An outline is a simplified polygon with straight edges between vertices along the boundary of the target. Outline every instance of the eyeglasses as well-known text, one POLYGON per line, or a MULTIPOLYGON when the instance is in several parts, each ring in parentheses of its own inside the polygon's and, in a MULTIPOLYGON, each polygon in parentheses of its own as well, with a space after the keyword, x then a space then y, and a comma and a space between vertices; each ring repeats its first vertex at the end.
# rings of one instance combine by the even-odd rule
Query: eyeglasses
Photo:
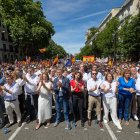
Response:
POLYGON ((97 73, 92 73, 92 75, 97 75, 97 73))

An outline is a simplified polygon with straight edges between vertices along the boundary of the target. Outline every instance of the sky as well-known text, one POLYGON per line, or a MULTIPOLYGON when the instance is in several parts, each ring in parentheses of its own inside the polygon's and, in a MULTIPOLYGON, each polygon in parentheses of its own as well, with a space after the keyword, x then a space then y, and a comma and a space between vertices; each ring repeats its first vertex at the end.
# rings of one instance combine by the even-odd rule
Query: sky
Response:
POLYGON ((88 29, 92 27, 98 27, 102 21, 107 15, 111 10, 112 8, 121 7, 125 0, 40 0, 42 3, 43 10, 47 20, 50 21, 53 25, 55 30, 55 34, 52 38, 57 44, 62 46, 65 50, 68 53, 75 54, 80 52, 80 48, 84 47, 85 45, 85 40, 86 42, 85 36, 88 29))

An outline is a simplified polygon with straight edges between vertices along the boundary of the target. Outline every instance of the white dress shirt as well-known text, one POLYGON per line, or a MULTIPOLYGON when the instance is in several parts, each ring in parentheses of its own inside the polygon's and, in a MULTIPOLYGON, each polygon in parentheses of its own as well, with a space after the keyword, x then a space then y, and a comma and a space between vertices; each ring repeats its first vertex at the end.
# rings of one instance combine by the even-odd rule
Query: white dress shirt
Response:
POLYGON ((97 81, 93 80, 93 78, 89 79, 87 82, 87 86, 88 94, 92 96, 100 96, 100 89, 99 89, 102 82, 102 80, 95 80, 97 81), (94 88, 97 87, 97 89, 93 91, 91 90, 94 88))
POLYGON ((135 86, 136 88, 136 94, 140 96, 140 77, 138 78, 137 78, 135 86))
POLYGON ((4 86, 6 89, 11 91, 12 93, 11 94, 4 90, 3 92, 4 98, 4 100, 9 100, 7 101, 12 100, 16 100, 18 97, 19 87, 16 82, 13 82, 12 85, 7 84, 9 83, 4 84, 4 86))
POLYGON ((108 98, 115 97, 116 87, 117 89, 116 85, 117 87, 117 82, 112 82, 111 84, 111 88, 109 89, 110 85, 110 83, 106 81, 104 81, 101 86, 104 85, 105 85, 105 89, 108 89, 110 90, 106 93, 102 92, 104 97, 108 98))
POLYGON ((32 93, 30 94, 34 94, 35 90, 36 91, 38 83, 39 83, 39 77, 36 75, 35 74, 31 75, 27 73, 26 76, 26 77, 29 82, 26 82, 24 88, 26 93, 28 94, 32 93))

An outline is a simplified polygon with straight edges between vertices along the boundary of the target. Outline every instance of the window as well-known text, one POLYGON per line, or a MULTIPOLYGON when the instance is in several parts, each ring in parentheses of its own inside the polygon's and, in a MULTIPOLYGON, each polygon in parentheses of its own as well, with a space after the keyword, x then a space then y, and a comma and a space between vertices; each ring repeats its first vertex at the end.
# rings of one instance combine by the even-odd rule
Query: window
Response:
POLYGON ((13 46, 11 45, 9 45, 9 48, 10 52, 13 52, 13 46))
POLYGON ((11 57, 12 62, 14 59, 12 54, 11 57))
POLYGON ((8 35, 8 41, 11 42, 12 42, 12 39, 10 35, 8 35))
POLYGON ((4 61, 7 61, 8 60, 7 55, 4 55, 4 61))
POLYGON ((6 44, 3 44, 3 51, 6 51, 6 44))
POLYGON ((15 49, 15 53, 16 53, 20 52, 18 51, 18 47, 16 45, 15 49))
POLYGON ((1 33, 1 40, 5 41, 6 40, 5 37, 4 33, 1 33))

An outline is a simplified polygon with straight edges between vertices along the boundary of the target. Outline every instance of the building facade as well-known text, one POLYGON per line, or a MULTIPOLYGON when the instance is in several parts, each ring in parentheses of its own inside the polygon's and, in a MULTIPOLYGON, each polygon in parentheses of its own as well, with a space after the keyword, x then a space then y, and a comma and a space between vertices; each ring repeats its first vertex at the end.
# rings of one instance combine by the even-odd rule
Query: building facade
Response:
MULTIPOLYGON (((114 17, 118 18, 120 22, 120 27, 118 28, 121 28, 121 26, 124 22, 125 20, 131 16, 133 16, 137 15, 140 11, 140 0, 125 0, 124 4, 119 8, 115 8, 111 10, 111 12, 107 15, 99 26, 98 29, 100 33, 104 28, 105 28, 107 23, 114 17)), ((95 39, 98 33, 96 33, 95 36, 94 36, 88 41, 86 41, 86 45, 91 44, 91 43, 93 40, 94 39, 95 39)))
POLYGON ((16 61, 14 60, 18 58, 18 48, 13 46, 12 40, 10 36, 9 37, 9 33, 7 29, 1 22, 0 20, 0 62, 11 62, 16 61))

